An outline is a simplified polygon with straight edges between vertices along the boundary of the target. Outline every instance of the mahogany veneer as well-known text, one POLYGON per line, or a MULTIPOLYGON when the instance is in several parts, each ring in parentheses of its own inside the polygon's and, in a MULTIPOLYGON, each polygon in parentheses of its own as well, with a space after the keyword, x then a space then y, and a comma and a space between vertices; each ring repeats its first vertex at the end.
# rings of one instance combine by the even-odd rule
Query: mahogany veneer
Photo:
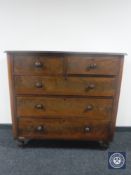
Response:
POLYGON ((109 143, 113 138, 116 120, 117 111, 120 89, 124 54, 104 53, 91 53, 69 52, 48 52, 14 51, 7 51, 8 60, 9 80, 10 86, 11 106, 14 138, 22 142, 28 139, 51 139, 74 140, 92 140, 99 141, 106 147, 105 143, 109 143))

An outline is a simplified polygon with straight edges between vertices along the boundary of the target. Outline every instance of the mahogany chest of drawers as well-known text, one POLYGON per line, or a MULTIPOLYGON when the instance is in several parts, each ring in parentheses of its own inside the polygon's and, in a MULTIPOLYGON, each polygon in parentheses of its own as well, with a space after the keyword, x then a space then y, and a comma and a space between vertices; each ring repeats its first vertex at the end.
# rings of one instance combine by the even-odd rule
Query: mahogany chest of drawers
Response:
POLYGON ((99 141, 102 146, 107 146, 110 141, 112 141, 114 133, 120 89, 124 54, 102 53, 91 53, 69 52, 55 52, 7 51, 10 89, 11 105, 14 138, 23 144, 26 140, 33 139, 47 139, 78 140, 88 140, 99 141))

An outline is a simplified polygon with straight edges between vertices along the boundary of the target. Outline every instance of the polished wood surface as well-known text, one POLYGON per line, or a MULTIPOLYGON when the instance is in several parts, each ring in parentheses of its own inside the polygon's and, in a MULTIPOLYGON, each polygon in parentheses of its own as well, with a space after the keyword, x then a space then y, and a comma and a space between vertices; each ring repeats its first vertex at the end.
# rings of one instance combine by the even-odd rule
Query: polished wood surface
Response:
POLYGON ((88 140, 105 139, 109 138, 109 134, 110 126, 109 122, 102 121, 99 123, 96 121, 90 121, 87 119, 76 119, 78 120, 71 119, 69 120, 65 118, 66 119, 56 119, 58 120, 52 119, 39 119, 35 120, 22 118, 23 119, 19 119, 19 131, 20 135, 29 138, 33 138, 37 139, 39 138, 54 139, 52 138, 59 139, 69 139, 84 140, 88 140))
POLYGON ((119 61, 119 57, 116 56, 115 60, 114 57, 110 56, 69 56, 68 58, 67 56, 68 62, 68 66, 67 73, 70 74, 83 74, 100 75, 117 75, 119 71, 119 66, 120 62, 119 61))
POLYGON ((116 80, 115 78, 93 77, 66 77, 66 80, 64 76, 62 77, 56 77, 36 76, 15 76, 15 85, 16 93, 19 94, 41 94, 66 95, 75 95, 94 96, 112 96, 115 94, 116 88, 116 80))
POLYGON ((60 97, 17 97, 17 116, 33 117, 33 116, 37 118, 41 116, 41 117, 44 116, 47 118, 56 118, 67 117, 71 118, 72 117, 76 118, 81 117, 85 117, 88 119, 110 120, 111 115, 112 111, 112 103, 113 103, 112 99, 98 99, 80 98, 70 98, 64 97, 66 98, 60 97))
POLYGON ((113 139, 116 120, 120 89, 124 56, 124 54, 87 53, 61 52, 11 52, 7 52, 8 56, 9 83, 10 87, 11 106, 14 138, 19 140, 34 139, 46 139, 87 140, 106 141, 110 141, 113 139))
POLYGON ((15 139, 18 137, 18 128, 16 116, 16 110, 15 95, 15 88, 14 84, 13 69, 13 54, 9 53, 11 54, 7 54, 8 73, 9 83, 10 99, 11 110, 12 122, 13 135, 15 139))
POLYGON ((14 56, 14 74, 19 75, 33 75, 31 74, 40 75, 52 75, 63 74, 63 60, 61 56, 49 55, 38 55, 20 54, 21 55, 17 54, 18 55, 14 56))

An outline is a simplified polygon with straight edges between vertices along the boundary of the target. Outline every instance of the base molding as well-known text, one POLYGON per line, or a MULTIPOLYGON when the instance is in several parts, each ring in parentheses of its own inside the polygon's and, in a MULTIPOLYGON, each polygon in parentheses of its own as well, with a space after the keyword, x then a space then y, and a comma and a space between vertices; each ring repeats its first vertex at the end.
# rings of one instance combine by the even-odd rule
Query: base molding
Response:
MULTIPOLYGON (((115 129, 116 132, 131 132, 131 126, 117 126, 115 129)), ((11 129, 12 128, 12 124, 0 124, 0 129, 11 129)))

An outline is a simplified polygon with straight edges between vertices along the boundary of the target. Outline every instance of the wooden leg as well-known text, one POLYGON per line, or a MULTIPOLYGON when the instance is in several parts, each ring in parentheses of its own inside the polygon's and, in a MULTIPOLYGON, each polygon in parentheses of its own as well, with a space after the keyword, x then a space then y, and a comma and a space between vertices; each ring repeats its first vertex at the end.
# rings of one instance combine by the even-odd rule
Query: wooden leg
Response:
POLYGON ((23 140, 17 139, 19 140, 16 140, 18 146, 24 148, 28 142, 30 140, 23 140))
POLYGON ((102 150, 104 150, 108 149, 109 145, 109 142, 107 141, 99 141, 100 147, 101 145, 102 150))

